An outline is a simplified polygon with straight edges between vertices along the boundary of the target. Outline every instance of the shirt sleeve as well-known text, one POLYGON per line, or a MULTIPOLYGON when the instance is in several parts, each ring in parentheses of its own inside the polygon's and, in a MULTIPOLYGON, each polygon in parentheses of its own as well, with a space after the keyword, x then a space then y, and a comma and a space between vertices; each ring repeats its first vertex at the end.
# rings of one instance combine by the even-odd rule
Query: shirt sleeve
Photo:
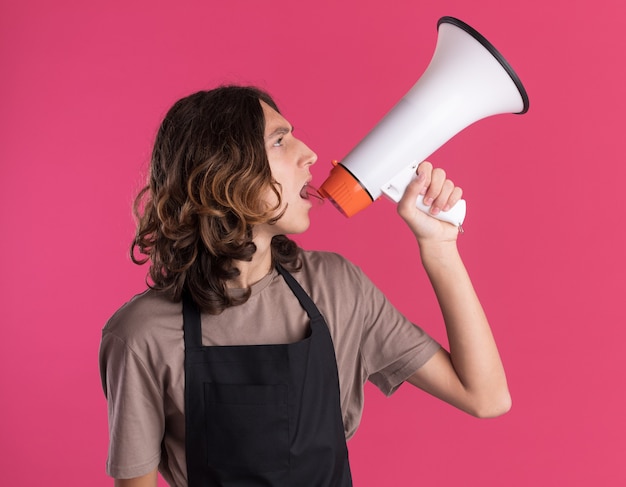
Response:
POLYGON ((361 305, 364 309, 363 326, 361 341, 361 356, 369 381, 375 385, 387 396, 391 395, 405 381, 430 359, 442 347, 421 328, 410 321, 392 305, 382 292, 359 270, 361 277, 361 305))
POLYGON ((109 448, 106 468, 107 474, 114 478, 132 478, 144 475, 155 469, 160 462, 161 444, 164 432, 164 416, 162 396, 154 378, 141 359, 122 339, 104 330, 100 348, 100 374, 108 406, 109 434, 109 448))

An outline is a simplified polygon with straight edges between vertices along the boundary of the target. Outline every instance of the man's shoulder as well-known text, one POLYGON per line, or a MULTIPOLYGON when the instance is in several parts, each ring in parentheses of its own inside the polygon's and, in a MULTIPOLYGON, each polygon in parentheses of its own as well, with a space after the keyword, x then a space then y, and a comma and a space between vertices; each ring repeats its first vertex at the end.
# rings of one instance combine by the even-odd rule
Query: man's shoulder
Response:
POLYGON ((311 288, 320 286, 331 287, 335 289, 343 289, 346 291, 360 288, 364 284, 368 283, 368 280, 360 268, 343 256, 334 252, 320 251, 304 251, 302 257, 302 281, 309 284, 311 288))
POLYGON ((328 251, 303 251, 302 254, 303 270, 308 271, 324 270, 328 272, 345 272, 356 268, 356 266, 343 256, 337 253, 328 251))
POLYGON ((103 334, 111 334, 128 343, 132 343, 138 339, 145 339, 145 335, 163 334, 169 331, 182 331, 182 303, 172 301, 163 294, 152 290, 148 290, 133 297, 119 308, 111 317, 103 328, 103 334))

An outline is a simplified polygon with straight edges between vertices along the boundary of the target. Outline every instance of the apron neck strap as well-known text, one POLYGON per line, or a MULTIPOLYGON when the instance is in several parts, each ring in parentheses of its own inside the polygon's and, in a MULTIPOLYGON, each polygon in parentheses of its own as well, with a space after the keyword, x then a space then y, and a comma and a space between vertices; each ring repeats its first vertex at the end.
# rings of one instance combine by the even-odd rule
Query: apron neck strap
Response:
POLYGON ((276 270, 280 273, 291 290, 295 295, 301 305, 305 310, 310 319, 312 320, 321 316, 320 311, 309 296, 291 274, 280 265, 276 263, 276 270))
POLYGON ((202 339, 201 318, 200 311, 188 292, 183 292, 182 300, 183 308, 183 322, 184 340, 185 348, 202 347, 202 339))

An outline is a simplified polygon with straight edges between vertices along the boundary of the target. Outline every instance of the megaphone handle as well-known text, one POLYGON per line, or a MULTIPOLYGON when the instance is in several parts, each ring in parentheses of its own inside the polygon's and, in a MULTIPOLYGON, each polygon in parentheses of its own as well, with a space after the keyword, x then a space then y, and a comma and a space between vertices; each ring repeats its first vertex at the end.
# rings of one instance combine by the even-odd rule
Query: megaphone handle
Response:
MULTIPOLYGON (((380 189, 388 198, 397 203, 401 198, 407 186, 416 176, 416 170, 421 162, 414 162, 408 167, 402 171, 380 189)), ((466 214, 466 204, 465 200, 460 200, 449 210, 440 212, 436 215, 431 215, 435 218, 452 224, 459 227, 463 224, 466 214)), ((430 215, 430 208, 423 203, 423 195, 419 195, 416 204, 417 208, 430 215)))
MULTIPOLYGON (((461 227, 464 221, 466 213, 466 201, 462 199, 457 202, 449 211, 442 211, 436 215, 430 215, 435 218, 452 224, 458 227, 461 227)), ((424 212, 429 214, 430 208, 423 203, 424 196, 419 194, 416 204, 417 208, 424 212)))

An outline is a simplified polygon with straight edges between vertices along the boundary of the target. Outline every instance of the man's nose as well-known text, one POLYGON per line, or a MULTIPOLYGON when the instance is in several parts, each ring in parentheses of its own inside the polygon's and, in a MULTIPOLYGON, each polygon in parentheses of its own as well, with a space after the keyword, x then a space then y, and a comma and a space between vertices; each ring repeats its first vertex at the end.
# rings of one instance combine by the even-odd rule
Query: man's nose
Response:
POLYGON ((306 163, 304 164, 309 166, 315 164, 318 158, 316 153, 311 150, 306 144, 302 143, 303 146, 304 156, 303 158, 305 162, 306 163))

